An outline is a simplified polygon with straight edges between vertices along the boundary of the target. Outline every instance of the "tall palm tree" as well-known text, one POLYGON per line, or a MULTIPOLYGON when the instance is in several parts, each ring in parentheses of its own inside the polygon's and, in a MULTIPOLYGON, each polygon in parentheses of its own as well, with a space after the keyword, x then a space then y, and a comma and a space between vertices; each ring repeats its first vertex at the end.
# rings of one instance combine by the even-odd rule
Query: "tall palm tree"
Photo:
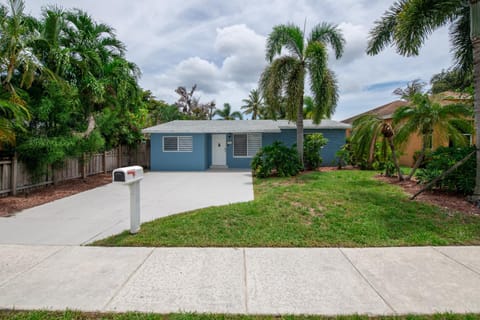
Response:
POLYGON ((377 115, 368 114, 358 118, 354 121, 352 130, 351 143, 353 150, 356 155, 367 155, 368 159, 367 162, 370 166, 372 164, 375 150, 375 146, 378 142, 387 143, 390 148, 393 162, 397 171, 397 174, 400 181, 404 180, 403 176, 401 172, 396 152, 394 141, 394 130, 391 123, 382 118, 377 115))
POLYGON ((262 110, 264 107, 263 103, 263 99, 260 94, 260 92, 256 89, 254 89, 250 91, 248 99, 244 99, 242 100, 245 105, 241 106, 241 109, 245 109, 244 114, 252 114, 252 120, 256 120, 261 114, 262 110))
POLYGON ((296 121, 297 135, 296 139, 298 153, 303 164, 303 103, 305 80, 307 73, 309 77, 309 86, 315 102, 315 108, 313 112, 313 122, 318 124, 323 117, 330 117, 335 109, 338 97, 337 83, 334 74, 327 66, 328 55, 326 45, 330 44, 333 48, 337 59, 341 57, 345 41, 340 31, 336 26, 326 23, 315 25, 307 38, 303 31, 297 26, 291 24, 275 26, 267 38, 266 53, 266 59, 270 63, 263 72, 260 79, 260 88, 267 104, 274 109, 279 109, 283 97, 286 103, 286 114, 288 119, 296 121), (286 49, 287 54, 281 55, 282 49, 286 49))
MULTIPOLYGON (((480 144, 480 0, 397 0, 383 16, 375 23, 375 27, 371 30, 367 53, 373 55, 377 54, 388 45, 393 43, 400 54, 409 56, 418 55, 419 50, 429 35, 436 29, 445 25, 450 25, 450 35, 457 69, 467 73, 473 70, 474 78, 474 106, 476 137, 476 144, 480 144)), ((480 148, 477 148, 476 183, 473 200, 480 201, 480 148)))
POLYGON ((467 106, 460 104, 451 104, 443 106, 436 102, 433 102, 427 94, 416 94, 412 97, 411 104, 400 108, 395 111, 393 115, 393 124, 398 127, 396 138, 397 142, 402 143, 406 142, 412 134, 418 134, 422 139, 422 147, 419 155, 407 179, 411 178, 420 165, 424 157, 430 141, 435 131, 437 137, 443 140, 449 139, 455 143, 462 145, 466 144, 466 137, 462 134, 471 126, 468 120, 471 116, 472 110, 467 106))
POLYGON ((237 119, 242 120, 242 114, 238 111, 231 112, 231 105, 228 103, 224 103, 224 107, 225 108, 216 110, 213 115, 215 116, 219 116, 221 119, 222 120, 233 120, 237 119))

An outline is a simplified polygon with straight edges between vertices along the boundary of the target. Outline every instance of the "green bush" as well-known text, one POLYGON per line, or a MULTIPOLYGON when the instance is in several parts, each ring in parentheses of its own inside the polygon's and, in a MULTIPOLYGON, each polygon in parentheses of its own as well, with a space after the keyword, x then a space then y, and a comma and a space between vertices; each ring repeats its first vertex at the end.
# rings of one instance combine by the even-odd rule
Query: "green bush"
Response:
MULTIPOLYGON (((429 160, 426 164, 424 169, 420 169, 416 175, 416 178, 422 183, 426 184, 442 173, 450 168, 456 163, 464 158, 470 153, 474 151, 475 147, 466 147, 462 148, 450 147, 440 147, 432 152, 429 160)), ((475 185, 476 165, 476 159, 473 155, 468 161, 438 183, 433 187, 442 190, 463 194, 465 195, 472 194, 475 185)))
POLYGON ((328 141, 321 133, 315 133, 313 134, 306 135, 304 143, 304 161, 306 169, 315 169, 319 167, 322 163, 322 159, 320 155, 320 151, 322 147, 326 145, 328 141))
POLYGON ((263 147, 252 160, 251 167, 254 175, 260 178, 264 178, 275 175, 282 177, 293 176, 298 174, 302 169, 300 158, 295 146, 289 148, 278 141, 276 141, 271 145, 263 147))

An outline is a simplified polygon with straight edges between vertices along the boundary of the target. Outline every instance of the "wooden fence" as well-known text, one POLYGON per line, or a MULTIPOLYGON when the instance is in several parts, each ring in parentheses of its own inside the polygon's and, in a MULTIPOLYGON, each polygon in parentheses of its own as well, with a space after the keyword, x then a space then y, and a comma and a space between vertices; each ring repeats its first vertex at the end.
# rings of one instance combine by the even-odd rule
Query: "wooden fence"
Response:
POLYGON ((55 169, 49 168, 43 176, 34 178, 27 170, 25 164, 15 158, 8 160, 0 160, 0 196, 8 194, 16 195, 17 192, 50 184, 54 184, 63 181, 79 178, 85 178, 92 175, 110 172, 119 167, 134 165, 139 165, 149 169, 150 165, 150 145, 146 142, 133 147, 122 146, 110 151, 89 156, 85 155, 82 159, 67 159, 60 167, 55 169))

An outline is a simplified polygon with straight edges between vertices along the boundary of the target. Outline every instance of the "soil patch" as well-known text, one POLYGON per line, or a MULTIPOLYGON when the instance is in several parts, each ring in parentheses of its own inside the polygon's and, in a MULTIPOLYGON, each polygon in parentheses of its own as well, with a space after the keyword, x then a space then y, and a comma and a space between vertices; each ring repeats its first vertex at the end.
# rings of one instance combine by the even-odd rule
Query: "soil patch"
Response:
POLYGON ((112 178, 110 174, 97 174, 99 175, 90 176, 85 179, 74 179, 60 182, 56 185, 50 185, 18 194, 17 196, 0 197, 0 217, 6 217, 11 216, 20 211, 66 197, 88 190, 110 183, 112 178))
MULTIPOLYGON (((430 191, 428 190, 417 196, 414 201, 419 201, 429 203, 450 211, 456 211, 471 214, 480 215, 480 208, 467 201, 466 197, 464 196, 438 191, 430 191)), ((398 179, 394 177, 386 177, 382 175, 377 175, 376 179, 402 187, 405 192, 412 195, 419 191, 424 186, 413 180, 409 181, 398 181, 398 179)))

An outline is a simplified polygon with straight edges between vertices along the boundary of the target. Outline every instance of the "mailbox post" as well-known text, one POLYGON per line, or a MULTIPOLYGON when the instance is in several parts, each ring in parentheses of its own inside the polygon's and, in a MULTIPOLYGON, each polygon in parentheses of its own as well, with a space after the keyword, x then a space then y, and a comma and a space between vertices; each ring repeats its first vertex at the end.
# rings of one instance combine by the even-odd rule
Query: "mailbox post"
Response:
POLYGON ((115 169, 112 173, 112 177, 113 183, 117 183, 129 186, 130 196, 130 234, 136 234, 140 229, 140 182, 143 178, 143 168, 140 166, 131 166, 115 169))

